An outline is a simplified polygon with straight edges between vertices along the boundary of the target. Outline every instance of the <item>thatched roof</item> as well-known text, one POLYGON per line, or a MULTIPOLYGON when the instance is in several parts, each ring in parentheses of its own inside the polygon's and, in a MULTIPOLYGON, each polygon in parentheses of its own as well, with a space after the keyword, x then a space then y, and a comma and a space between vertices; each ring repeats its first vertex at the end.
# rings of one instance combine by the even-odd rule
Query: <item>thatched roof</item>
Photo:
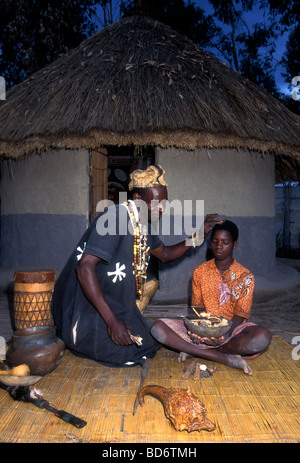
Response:
POLYGON ((234 147, 269 152, 285 161, 297 164, 300 159, 300 118, 286 109, 280 102, 223 63, 211 54, 200 49, 192 42, 163 24, 141 15, 132 15, 107 27, 85 41, 78 47, 14 87, 8 92, 6 101, 0 101, 0 155, 16 158, 30 152, 59 147, 74 148, 87 147, 91 148, 103 145, 147 145, 174 146, 187 149, 198 147, 234 147))

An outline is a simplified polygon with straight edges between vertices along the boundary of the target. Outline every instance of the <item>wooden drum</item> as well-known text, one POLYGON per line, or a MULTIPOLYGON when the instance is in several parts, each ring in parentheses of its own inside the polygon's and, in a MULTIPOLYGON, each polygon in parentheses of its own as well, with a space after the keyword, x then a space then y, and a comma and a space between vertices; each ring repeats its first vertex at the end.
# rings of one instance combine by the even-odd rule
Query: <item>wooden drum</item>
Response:
POLYGON ((41 270, 39 271, 16 271, 14 275, 14 320, 16 329, 21 329, 29 327, 44 325, 54 325, 51 309, 52 298, 55 282, 55 271, 51 270, 41 270))

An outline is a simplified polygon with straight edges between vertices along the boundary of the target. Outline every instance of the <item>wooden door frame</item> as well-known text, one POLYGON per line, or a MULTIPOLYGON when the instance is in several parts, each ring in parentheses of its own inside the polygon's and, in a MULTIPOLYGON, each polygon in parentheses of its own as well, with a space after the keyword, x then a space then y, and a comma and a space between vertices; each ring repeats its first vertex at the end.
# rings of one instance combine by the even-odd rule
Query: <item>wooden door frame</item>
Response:
POLYGON ((98 214, 97 209, 97 204, 101 201, 108 198, 108 156, 106 148, 102 147, 102 148, 90 150, 89 163, 89 221, 92 222, 98 214))

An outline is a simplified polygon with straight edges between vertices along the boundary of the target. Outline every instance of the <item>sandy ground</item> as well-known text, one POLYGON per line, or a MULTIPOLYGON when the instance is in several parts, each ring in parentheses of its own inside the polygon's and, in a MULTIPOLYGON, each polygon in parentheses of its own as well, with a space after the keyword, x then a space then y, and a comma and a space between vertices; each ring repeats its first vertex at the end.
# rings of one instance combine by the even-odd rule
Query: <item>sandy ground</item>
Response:
POLYGON ((291 343, 295 336, 300 336, 300 285, 299 285, 274 298, 270 297, 269 301, 254 304, 251 313, 250 320, 263 326, 271 330, 274 335, 279 335, 288 342, 291 343))

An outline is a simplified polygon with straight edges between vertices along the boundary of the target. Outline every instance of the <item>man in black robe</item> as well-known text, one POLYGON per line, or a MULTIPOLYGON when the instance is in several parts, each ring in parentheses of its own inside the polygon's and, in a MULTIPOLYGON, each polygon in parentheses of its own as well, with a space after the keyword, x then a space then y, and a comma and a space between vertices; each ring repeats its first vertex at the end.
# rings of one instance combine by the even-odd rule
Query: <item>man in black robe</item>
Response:
MULTIPOLYGON (((191 247, 184 241, 173 246, 164 246, 158 235, 151 233, 151 221, 159 219, 163 211, 163 203, 167 198, 167 185, 163 179, 164 171, 160 166, 150 166, 145 171, 139 170, 132 173, 129 189, 133 191, 133 200, 123 204, 112 206, 96 218, 84 234, 67 263, 56 283, 53 298, 53 313, 58 335, 74 354, 95 360, 106 366, 122 367, 128 365, 143 364, 146 357, 153 358, 161 345, 154 340, 144 319, 136 304, 137 290, 137 275, 142 273, 142 279, 146 276, 147 262, 144 258, 143 268, 136 269, 136 254, 143 241, 144 257, 150 256, 150 252, 164 263, 182 257, 191 247), (137 242, 134 237, 134 230, 138 225, 142 231, 137 242), (137 345, 133 340, 132 335, 142 337, 142 345, 137 345)), ((205 235, 209 232, 216 221, 217 215, 212 215, 205 221, 205 235)), ((199 244, 200 240, 197 236, 193 244, 199 244)))

